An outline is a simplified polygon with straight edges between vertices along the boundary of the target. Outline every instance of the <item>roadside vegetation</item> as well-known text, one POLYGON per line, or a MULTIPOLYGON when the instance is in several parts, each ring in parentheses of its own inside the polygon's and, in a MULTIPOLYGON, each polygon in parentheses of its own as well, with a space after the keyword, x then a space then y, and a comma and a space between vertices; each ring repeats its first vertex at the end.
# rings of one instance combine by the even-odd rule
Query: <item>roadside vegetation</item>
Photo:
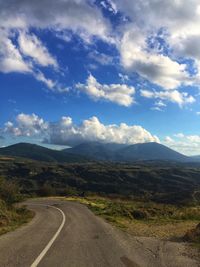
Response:
POLYGON ((0 176, 6 177, 7 180, 15 181, 19 184, 21 192, 29 196, 50 196, 54 195, 61 196, 80 194, 81 192, 85 192, 89 194, 96 194, 107 197, 112 196, 147 202, 151 201, 161 203, 180 205, 187 205, 194 202, 200 203, 200 164, 194 165, 187 165, 175 163, 171 164, 167 162, 145 162, 129 164, 124 163, 94 162, 62 164, 46 162, 42 162, 17 158, 0 157, 0 176))
POLYGON ((200 206, 181 206, 166 204, 160 204, 153 202, 145 202, 126 200, 118 198, 119 199, 113 199, 98 197, 88 197, 84 198, 80 197, 68 197, 64 200, 73 201, 77 201, 88 206, 95 214, 100 216, 115 225, 137 236, 148 236, 171 240, 185 240, 185 233, 196 227, 196 226, 200 221, 200 206))
POLYGON ((32 218, 34 214, 30 211, 28 210, 24 207, 17 207, 16 203, 22 200, 23 198, 16 183, 12 181, 7 181, 2 177, 0 177, 0 234, 2 234, 15 229, 22 224, 27 222, 32 218))
MULTIPOLYGON (((0 156, 0 177, 6 177, 7 183, 11 185, 9 191, 16 182, 20 187, 20 192, 27 197, 32 197, 57 196, 78 201, 87 205, 92 211, 118 226, 136 235, 145 236, 150 236, 174 240, 183 239, 185 233, 195 228, 200 221, 200 164, 184 164, 164 162, 138 162, 134 164, 104 162, 62 163, 41 162, 20 158, 0 156)), ((13 188, 13 194, 7 194, 5 190, 0 191, 0 200, 8 207, 12 214, 16 214, 16 208, 13 208, 13 204, 22 196, 13 188)), ((19 218, 26 218, 27 213, 25 217, 19 215, 15 221, 9 214, 7 220, 2 220, 2 225, 10 225, 10 222, 20 221, 19 218)), ((3 190, 8 187, 6 184, 2 185, 3 190)), ((25 210, 21 213, 25 216, 25 210)))

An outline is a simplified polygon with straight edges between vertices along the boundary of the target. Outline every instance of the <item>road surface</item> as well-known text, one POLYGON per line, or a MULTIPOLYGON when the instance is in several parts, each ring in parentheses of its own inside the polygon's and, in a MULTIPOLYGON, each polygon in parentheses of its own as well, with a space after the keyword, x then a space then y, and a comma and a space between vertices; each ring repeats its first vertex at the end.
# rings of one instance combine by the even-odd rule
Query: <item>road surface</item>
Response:
POLYGON ((42 200, 28 200, 27 205, 30 209, 34 210, 36 214, 32 221, 13 232, 8 233, 0 237, 0 266, 3 267, 64 267, 163 267, 193 267, 200 266, 198 262, 188 256, 188 250, 185 249, 185 245, 181 243, 165 242, 152 238, 138 238, 130 235, 113 227, 100 218, 95 216, 88 208, 80 204, 76 203, 50 199, 44 199, 42 200))

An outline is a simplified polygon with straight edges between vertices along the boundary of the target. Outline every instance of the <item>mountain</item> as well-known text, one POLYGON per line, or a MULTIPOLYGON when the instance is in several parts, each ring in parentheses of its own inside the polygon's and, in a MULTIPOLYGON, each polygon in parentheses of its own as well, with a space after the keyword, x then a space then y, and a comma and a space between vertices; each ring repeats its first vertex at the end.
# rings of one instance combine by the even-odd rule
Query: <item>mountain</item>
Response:
POLYGON ((125 145, 112 143, 89 142, 83 143, 73 147, 59 151, 32 144, 26 143, 20 143, 6 147, 0 149, 0 155, 5 155, 9 156, 22 157, 35 160, 51 162, 84 162, 89 160, 111 161, 124 162, 145 161, 162 160, 166 161, 187 162, 199 162, 196 157, 191 158, 177 152, 163 145, 153 142, 149 143, 145 143, 130 145, 125 145))
POLYGON ((114 159, 115 155, 115 151, 122 147, 121 146, 117 144, 105 144, 98 142, 86 142, 73 147, 68 149, 64 149, 63 151, 67 153, 71 153, 71 154, 87 156, 87 157, 98 160, 110 160, 114 159))
POLYGON ((123 145, 108 143, 110 144, 104 144, 97 142, 89 142, 81 144, 69 149, 65 149, 66 152, 87 156, 94 159, 99 160, 121 161, 128 162, 132 161, 155 160, 178 161, 184 162, 191 161, 190 158, 167 147, 163 145, 154 142, 137 144, 131 145, 123 145))
POLYGON ((194 156, 190 156, 190 157, 193 161, 200 162, 200 155, 196 155, 194 156))
POLYGON ((46 148, 38 145, 26 143, 19 143, 7 147, 1 148, 0 149, 0 155, 8 156, 23 157, 29 159, 42 161, 53 162, 79 162, 87 160, 82 156, 68 153, 66 153, 63 151, 59 151, 46 148))
POLYGON ((153 160, 158 160, 177 161, 186 162, 191 160, 190 158, 165 146, 161 144, 155 142, 151 142, 149 143, 141 143, 128 146, 117 151, 117 156, 116 158, 121 161, 134 161, 153 160))

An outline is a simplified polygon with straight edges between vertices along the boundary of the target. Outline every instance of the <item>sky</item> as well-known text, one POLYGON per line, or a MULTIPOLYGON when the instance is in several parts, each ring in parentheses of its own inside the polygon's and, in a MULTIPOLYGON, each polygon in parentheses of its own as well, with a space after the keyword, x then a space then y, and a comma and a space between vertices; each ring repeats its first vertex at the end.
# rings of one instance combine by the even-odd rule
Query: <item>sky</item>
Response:
POLYGON ((98 0, 33 0, 0 0, 0 147, 20 142, 28 142, 42 145, 57 149, 78 144, 87 141, 111 142, 127 144, 150 142, 159 142, 187 155, 200 155, 200 4, 198 0, 98 0))

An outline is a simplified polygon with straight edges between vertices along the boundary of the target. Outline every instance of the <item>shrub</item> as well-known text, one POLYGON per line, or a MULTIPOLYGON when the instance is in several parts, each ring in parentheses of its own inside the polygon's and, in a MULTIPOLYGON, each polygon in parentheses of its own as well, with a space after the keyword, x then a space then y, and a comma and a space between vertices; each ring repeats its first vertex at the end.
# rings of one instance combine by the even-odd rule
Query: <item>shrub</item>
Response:
POLYGON ((10 181, 6 181, 5 179, 1 177, 0 180, 0 199, 4 200, 8 205, 11 205, 16 202, 20 200, 20 193, 18 185, 14 182, 10 181))
POLYGON ((195 227, 197 228, 187 231, 187 232, 184 237, 185 242, 186 241, 195 242, 200 242, 200 223, 195 227))
POLYGON ((149 217, 149 215, 147 211, 143 210, 133 210, 132 214, 133 218, 139 220, 144 219, 148 219, 149 217))

